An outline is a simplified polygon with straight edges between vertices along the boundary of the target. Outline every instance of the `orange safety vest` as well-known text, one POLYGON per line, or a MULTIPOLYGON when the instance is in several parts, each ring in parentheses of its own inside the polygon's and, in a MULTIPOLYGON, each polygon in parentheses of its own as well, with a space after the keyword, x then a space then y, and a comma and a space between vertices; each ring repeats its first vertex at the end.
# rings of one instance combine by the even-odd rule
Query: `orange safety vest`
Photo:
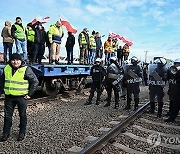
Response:
POLYGON ((111 53, 113 50, 113 42, 112 41, 108 42, 110 41, 106 41, 104 45, 104 48, 106 52, 111 53))

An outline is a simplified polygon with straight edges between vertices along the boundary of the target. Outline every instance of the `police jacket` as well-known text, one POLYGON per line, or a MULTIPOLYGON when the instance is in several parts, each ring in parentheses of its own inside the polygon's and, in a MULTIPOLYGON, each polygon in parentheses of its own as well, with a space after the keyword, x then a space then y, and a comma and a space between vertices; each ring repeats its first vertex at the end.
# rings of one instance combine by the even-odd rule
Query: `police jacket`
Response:
POLYGON ((171 101, 175 101, 180 102, 180 71, 178 71, 174 76, 174 81, 176 81, 176 84, 173 84, 173 87, 171 83, 171 92, 169 88, 169 95, 171 96, 170 99, 171 101))
MULTIPOLYGON (((37 87, 39 83, 37 78, 36 75, 35 75, 30 67, 27 67, 24 75, 24 80, 28 80, 29 86, 28 91, 28 95, 31 97, 34 93, 35 92, 37 87)), ((0 82, 1 80, 0 85, 0 94, 2 94, 4 90, 5 82, 5 72, 3 72, 3 73, 0 77, 0 82)), ((12 68, 12 75, 14 75, 14 74, 18 69, 13 68, 11 64, 10 65, 12 68)), ((20 68, 22 67, 24 66, 20 66, 20 68)), ((9 96, 11 96, 10 94, 9 96)))
POLYGON ((164 87, 166 83, 167 79, 167 69, 164 67, 157 66, 153 72, 153 73, 149 75, 149 86, 159 86, 164 87), (158 75, 160 77, 155 77, 158 75), (155 72, 155 75, 152 74, 154 74, 155 72))
POLYGON ((100 65, 94 65, 91 67, 90 74, 92 77, 93 82, 102 82, 103 79, 105 75, 105 69, 100 65))
POLYGON ((125 70, 125 78, 126 82, 128 85, 133 84, 139 84, 142 80, 142 70, 140 66, 138 65, 129 65, 127 68, 126 72, 125 70))
MULTIPOLYGON (((115 62, 113 63, 111 63, 106 70, 106 80, 108 80, 112 82, 118 79, 123 73, 123 69, 115 62)), ((121 81, 123 77, 124 76, 122 76, 121 81)))

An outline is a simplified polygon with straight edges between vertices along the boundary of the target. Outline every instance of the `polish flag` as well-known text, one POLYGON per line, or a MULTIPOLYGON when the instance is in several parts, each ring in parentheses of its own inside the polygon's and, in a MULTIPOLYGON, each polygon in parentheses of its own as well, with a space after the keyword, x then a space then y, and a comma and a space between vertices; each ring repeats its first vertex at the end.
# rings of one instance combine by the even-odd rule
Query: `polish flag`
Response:
POLYGON ((70 23, 67 19, 60 18, 60 20, 63 26, 64 25, 69 33, 70 32, 71 32, 75 34, 77 31, 77 29, 71 24, 70 23))
POLYGON ((33 19, 32 24, 34 24, 38 21, 42 23, 43 24, 47 23, 48 20, 49 22, 50 17, 48 16, 43 18, 41 17, 35 17, 37 18, 33 19))
POLYGON ((129 46, 132 46, 133 44, 133 42, 132 41, 128 41, 125 37, 121 36, 118 34, 110 32, 109 35, 111 38, 117 38, 121 40, 129 46))

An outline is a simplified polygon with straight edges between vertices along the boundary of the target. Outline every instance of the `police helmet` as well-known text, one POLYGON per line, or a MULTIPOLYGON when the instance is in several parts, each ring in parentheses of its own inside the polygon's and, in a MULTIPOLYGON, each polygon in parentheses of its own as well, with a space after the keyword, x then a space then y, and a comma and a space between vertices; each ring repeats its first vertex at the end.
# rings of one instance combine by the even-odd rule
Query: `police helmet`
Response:
POLYGON ((110 62, 112 63, 116 61, 118 59, 114 56, 110 58, 110 62))
POLYGON ((101 63, 102 59, 101 61, 101 58, 98 58, 94 61, 97 62, 101 63))
POLYGON ((159 58, 155 60, 154 63, 160 65, 161 66, 165 66, 167 62, 165 58, 159 58))
POLYGON ((139 61, 137 57, 133 56, 131 59, 131 63, 133 64, 137 64, 139 61))

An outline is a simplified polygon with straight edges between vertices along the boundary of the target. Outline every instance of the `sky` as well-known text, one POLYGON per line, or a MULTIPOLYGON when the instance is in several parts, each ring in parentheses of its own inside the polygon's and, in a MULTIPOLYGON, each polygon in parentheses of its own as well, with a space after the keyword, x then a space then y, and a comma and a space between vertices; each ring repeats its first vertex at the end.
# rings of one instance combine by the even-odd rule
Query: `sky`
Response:
MULTIPOLYGON (((134 44, 130 47, 130 57, 137 56, 142 62, 145 58, 145 51, 147 51, 147 60, 149 61, 156 56, 160 56, 174 60, 175 59, 180 58, 180 0, 102 0, 33 0, 1 0, 0 15, 0 31, 4 26, 4 22, 7 20, 14 24, 16 16, 20 16, 24 25, 25 25, 31 21, 36 17, 40 16, 43 17, 50 16, 50 20, 44 26, 47 31, 50 25, 56 22, 61 17, 65 18, 79 31, 75 34, 76 42, 74 49, 74 54, 77 58, 79 54, 78 41, 78 35, 85 26, 89 29, 89 35, 94 30, 100 32, 101 35, 106 35, 102 39, 103 43, 107 39, 109 32, 113 32, 125 37, 127 39, 133 41, 134 44)), ((67 34, 65 27, 63 27, 65 34, 62 40, 62 46, 60 54, 62 56, 66 56, 65 45, 67 34)), ((0 42, 0 52, 3 50, 3 46, 0 42)), ((120 46, 125 44, 121 41, 119 41, 120 46)), ((2 37, 0 40, 2 43, 2 37)))

